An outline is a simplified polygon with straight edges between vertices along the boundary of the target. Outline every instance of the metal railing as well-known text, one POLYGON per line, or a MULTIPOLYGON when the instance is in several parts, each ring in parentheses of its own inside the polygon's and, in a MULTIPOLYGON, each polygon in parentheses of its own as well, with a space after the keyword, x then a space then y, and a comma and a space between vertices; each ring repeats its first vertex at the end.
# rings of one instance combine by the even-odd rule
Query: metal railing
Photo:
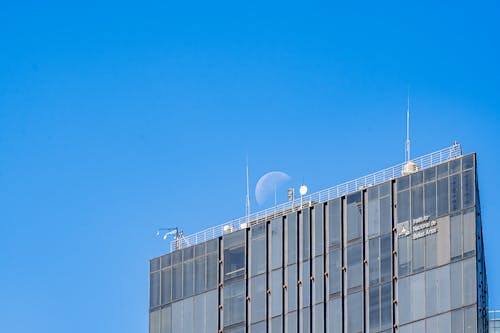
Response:
MULTIPOLYGON (((393 179, 402 175, 403 169, 406 163, 400 163, 400 164, 335 186, 312 194, 303 196, 282 204, 232 220, 220 225, 189 235, 183 237, 170 243, 170 251, 194 245, 219 237, 227 233, 245 228, 249 226, 283 216, 291 212, 339 197, 343 195, 393 179)), ((417 164, 419 170, 433 166, 461 156, 462 154, 462 149, 460 144, 455 142, 452 146, 411 160, 417 164)))

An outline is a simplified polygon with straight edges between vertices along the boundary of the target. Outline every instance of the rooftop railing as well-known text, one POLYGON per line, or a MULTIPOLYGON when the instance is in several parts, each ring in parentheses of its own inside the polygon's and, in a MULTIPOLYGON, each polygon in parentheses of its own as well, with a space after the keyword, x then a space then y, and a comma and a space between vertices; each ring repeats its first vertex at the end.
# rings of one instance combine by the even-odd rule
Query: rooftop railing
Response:
MULTIPOLYGON (((382 183, 403 175, 403 167, 408 163, 404 162, 389 168, 358 178, 312 194, 303 196, 270 208, 244 216, 190 235, 184 236, 170 242, 170 250, 172 251, 204 242, 234 231, 249 227, 248 226, 271 220, 315 204, 327 201, 358 190, 382 183)), ((411 160, 417 165, 419 170, 427 168, 461 156, 462 150, 460 143, 454 143, 452 146, 411 160)))

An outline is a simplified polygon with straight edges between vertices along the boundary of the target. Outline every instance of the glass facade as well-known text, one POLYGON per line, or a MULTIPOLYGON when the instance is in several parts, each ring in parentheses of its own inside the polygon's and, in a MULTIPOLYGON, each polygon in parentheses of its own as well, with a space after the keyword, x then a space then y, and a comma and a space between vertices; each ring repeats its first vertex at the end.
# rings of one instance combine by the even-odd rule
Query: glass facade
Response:
POLYGON ((324 333, 393 332, 488 332, 487 286, 476 170, 475 153, 430 168, 324 202, 309 203, 281 217, 250 223, 248 227, 198 245, 175 251, 150 261, 150 333, 191 332, 295 332, 299 333, 320 332, 324 333))

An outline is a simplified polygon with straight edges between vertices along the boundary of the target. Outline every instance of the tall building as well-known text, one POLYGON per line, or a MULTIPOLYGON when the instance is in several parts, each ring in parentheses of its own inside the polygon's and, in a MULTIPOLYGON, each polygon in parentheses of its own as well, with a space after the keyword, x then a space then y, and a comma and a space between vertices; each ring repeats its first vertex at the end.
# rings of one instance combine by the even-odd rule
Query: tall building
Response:
POLYGON ((433 332, 488 332, 487 285, 476 168, 476 154, 462 155, 460 144, 413 160, 413 169, 405 163, 283 204, 174 241, 171 253, 150 260, 150 333, 184 333, 339 332, 387 332, 410 333, 433 332))
POLYGON ((489 313, 489 333, 500 333, 500 311, 498 310, 490 310, 489 313))

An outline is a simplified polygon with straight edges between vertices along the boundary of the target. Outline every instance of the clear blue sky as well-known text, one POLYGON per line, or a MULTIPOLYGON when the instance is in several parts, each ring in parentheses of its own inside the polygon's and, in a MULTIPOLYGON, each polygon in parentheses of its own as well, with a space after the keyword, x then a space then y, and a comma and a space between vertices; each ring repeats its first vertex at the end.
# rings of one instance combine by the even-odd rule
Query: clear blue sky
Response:
POLYGON ((500 309, 499 220, 498 212, 500 119, 500 8, 496 1, 459 2, 455 1, 331 2, 208 1, 144 2, 34 2, 3 1, 0 16, 0 332, 146 332, 148 323, 148 259, 163 254, 168 244, 154 237, 158 226, 179 226, 188 234, 245 214, 245 155, 249 155, 251 187, 266 172, 279 169, 288 173, 295 185, 304 180, 313 192, 403 161, 407 86, 411 85, 413 156, 424 154, 460 141, 466 153, 477 151, 491 307, 500 309))

